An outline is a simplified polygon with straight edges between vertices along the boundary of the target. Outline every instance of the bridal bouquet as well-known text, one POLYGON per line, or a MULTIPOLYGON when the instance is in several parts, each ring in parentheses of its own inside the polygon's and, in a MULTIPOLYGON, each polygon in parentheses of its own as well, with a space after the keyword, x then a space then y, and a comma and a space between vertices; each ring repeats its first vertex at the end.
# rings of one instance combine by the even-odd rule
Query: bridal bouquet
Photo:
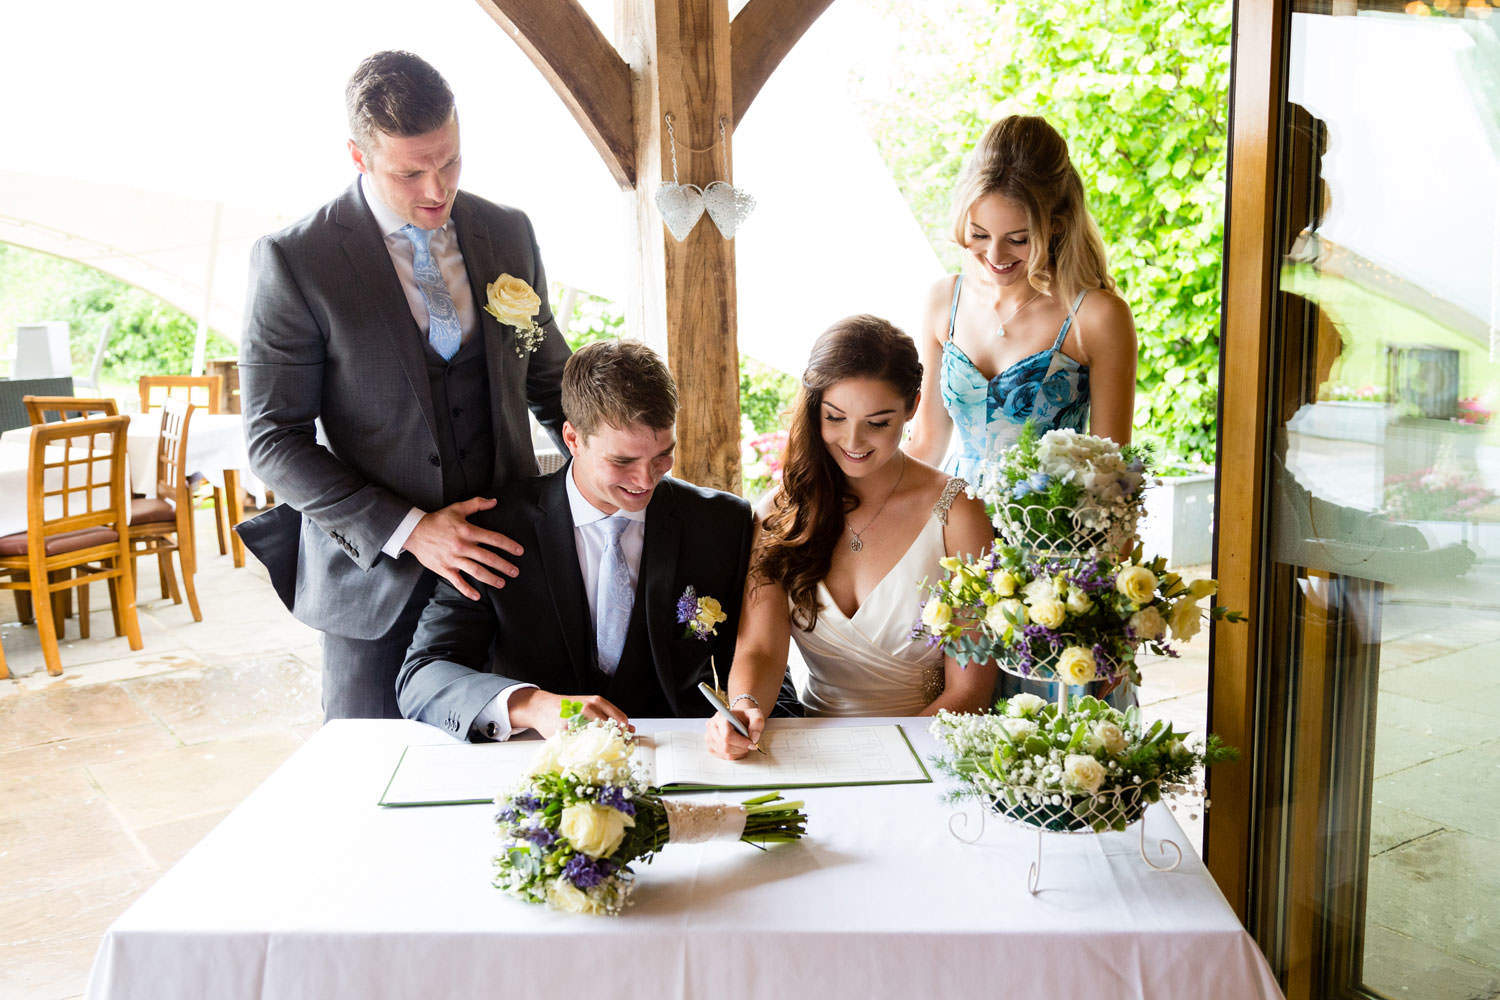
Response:
POLYGON ((1147 480, 1144 449, 1066 429, 1052 430, 1038 436, 1034 425, 1028 421, 1016 443, 982 466, 978 476, 980 486, 971 492, 986 503, 999 534, 1009 544, 1043 551, 1120 553, 1132 546, 1147 480))
POLYGON ((1199 631, 1204 619, 1242 621, 1245 617, 1220 605, 1202 606, 1218 589, 1212 578, 1188 582, 1166 569, 1163 557, 1143 563, 1138 546, 1120 563, 1094 555, 1079 559, 1039 558, 1031 550, 999 545, 978 560, 942 559, 945 577, 930 587, 919 629, 963 665, 997 659, 1007 671, 1044 680, 1060 679, 1074 685, 1125 678, 1139 684, 1136 656, 1140 646, 1156 654, 1176 656, 1167 639, 1188 640, 1199 631))
POLYGON ((793 841, 803 836, 806 819, 801 802, 781 802, 779 794, 771 793, 734 805, 689 804, 667 799, 646 784, 633 759, 633 740, 627 730, 612 720, 582 720, 577 703, 564 702, 564 714, 570 722, 544 744, 529 774, 510 792, 497 799, 496 825, 505 846, 495 861, 495 886, 522 899, 570 912, 615 915, 623 911, 633 887, 632 862, 647 862, 667 844, 737 839, 755 845, 793 841))
POLYGON ((1195 747, 1168 723, 1158 721, 1143 729, 1136 708, 1122 712, 1093 697, 1083 697, 1065 710, 1032 694, 1021 694, 997 703, 992 714, 970 715, 939 712, 930 729, 947 752, 933 761, 938 769, 961 782, 953 797, 979 797, 1007 818, 1052 831, 1122 830, 1165 793, 1195 792, 1195 769, 1238 758, 1238 752, 1213 736, 1195 747))

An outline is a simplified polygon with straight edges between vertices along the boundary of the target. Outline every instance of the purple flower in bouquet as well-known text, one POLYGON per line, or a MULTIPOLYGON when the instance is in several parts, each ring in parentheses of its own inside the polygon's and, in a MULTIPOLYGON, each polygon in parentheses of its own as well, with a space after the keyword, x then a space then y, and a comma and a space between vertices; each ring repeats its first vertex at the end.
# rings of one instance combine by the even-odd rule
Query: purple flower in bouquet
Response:
POLYGON ((591 858, 584 854, 574 854, 563 867, 563 875, 579 889, 586 890, 598 885, 618 871, 619 866, 606 858, 591 858))
POLYGON ((599 792, 596 798, 597 803, 617 810, 625 815, 632 816, 636 815, 636 806, 625 793, 625 789, 619 786, 604 786, 599 792))

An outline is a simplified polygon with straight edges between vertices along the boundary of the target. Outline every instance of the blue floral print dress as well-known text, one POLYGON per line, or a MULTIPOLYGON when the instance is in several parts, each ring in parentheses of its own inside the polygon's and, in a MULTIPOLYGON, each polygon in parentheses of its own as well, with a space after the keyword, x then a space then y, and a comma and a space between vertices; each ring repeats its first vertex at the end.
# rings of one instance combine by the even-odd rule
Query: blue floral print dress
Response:
POLYGON ((941 399, 957 430, 957 444, 944 465, 944 471, 974 483, 981 482, 980 465, 1014 442, 1027 419, 1034 419, 1038 433, 1064 428, 1086 432, 1089 413, 1089 369, 1062 352, 1061 348, 1087 290, 1078 295, 1052 346, 1018 361, 988 380, 954 340, 954 325, 963 278, 960 274, 955 281, 948 331, 941 362, 941 399))

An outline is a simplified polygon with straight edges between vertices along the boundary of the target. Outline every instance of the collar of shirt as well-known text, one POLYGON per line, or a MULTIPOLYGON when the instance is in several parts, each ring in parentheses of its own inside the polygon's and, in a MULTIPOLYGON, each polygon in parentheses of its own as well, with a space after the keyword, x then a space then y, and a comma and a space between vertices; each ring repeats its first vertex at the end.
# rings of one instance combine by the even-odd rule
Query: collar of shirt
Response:
POLYGON ((565 477, 566 489, 574 527, 580 527, 600 521, 612 516, 620 516, 626 519, 644 524, 646 517, 646 510, 632 512, 618 509, 614 515, 604 513, 584 497, 575 480, 575 463, 570 463, 565 477))
MULTIPOLYGON (((399 234, 402 227, 408 223, 385 204, 369 181, 366 174, 360 173, 359 178, 361 190, 383 236, 388 237, 399 234)), ((451 216, 436 232, 440 233, 449 231, 453 224, 451 216)))

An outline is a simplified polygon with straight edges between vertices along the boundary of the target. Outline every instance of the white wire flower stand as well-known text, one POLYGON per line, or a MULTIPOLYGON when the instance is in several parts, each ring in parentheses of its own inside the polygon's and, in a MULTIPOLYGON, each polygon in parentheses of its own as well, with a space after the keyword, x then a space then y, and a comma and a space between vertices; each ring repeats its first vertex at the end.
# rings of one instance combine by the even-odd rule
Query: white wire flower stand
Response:
MULTIPOLYGON (((1084 835, 1123 830, 1133 824, 1139 827, 1138 853, 1142 861, 1155 872, 1170 872, 1179 867, 1185 855, 1180 844, 1169 838, 1158 840, 1156 848, 1165 863, 1159 865, 1148 855, 1144 816, 1148 804, 1140 785, 1122 786, 1087 795, 1066 793, 1025 784, 995 781, 981 772, 967 779, 988 807, 979 807, 976 833, 966 836, 970 822, 968 809, 962 809, 949 816, 949 834, 964 844, 976 844, 984 835, 987 813, 993 812, 1006 822, 1036 830, 1036 856, 1027 869, 1027 889, 1032 896, 1039 892, 1045 834, 1084 835)), ((1067 709, 1068 685, 1059 683, 1058 705, 1063 711, 1067 709)), ((1001 667, 1013 675, 1036 679, 1038 674, 1024 674, 1002 662, 1001 667)))

